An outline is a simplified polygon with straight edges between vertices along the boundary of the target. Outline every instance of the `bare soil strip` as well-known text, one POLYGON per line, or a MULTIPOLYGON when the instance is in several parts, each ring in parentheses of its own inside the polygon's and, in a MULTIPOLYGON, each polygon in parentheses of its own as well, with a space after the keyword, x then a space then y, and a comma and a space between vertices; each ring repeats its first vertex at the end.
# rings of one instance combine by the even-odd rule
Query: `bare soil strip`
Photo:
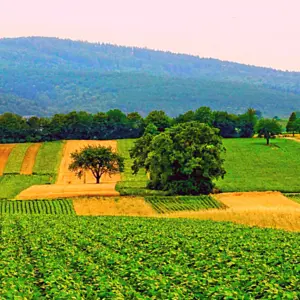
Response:
POLYGON ((143 198, 135 197, 125 197, 107 198, 98 198, 74 199, 73 202, 75 211, 77 215, 92 216, 99 216, 103 215, 110 216, 153 216, 157 214, 153 209, 143 198))
POLYGON ((84 196, 119 196, 119 193, 115 189, 116 183, 121 180, 120 174, 113 175, 111 177, 107 175, 101 178, 101 184, 95 184, 95 179, 90 171, 88 172, 80 179, 72 172, 68 169, 71 162, 71 153, 81 149, 85 146, 90 145, 99 145, 108 147, 111 146, 114 151, 117 151, 117 141, 78 140, 73 140, 71 141, 67 141, 64 146, 63 155, 60 167, 57 181, 55 185, 43 185, 33 186, 25 190, 18 195, 17 199, 23 200, 38 199, 45 199, 64 198, 84 196))
POLYGON ((33 169, 38 151, 42 144, 40 143, 35 143, 31 145, 27 150, 23 160, 21 169, 20 174, 27 175, 31 175, 33 171, 33 169))
POLYGON ((15 144, 3 144, 1 145, 0 146, 0 176, 2 176, 4 172, 7 161, 12 150, 15 146, 15 144))

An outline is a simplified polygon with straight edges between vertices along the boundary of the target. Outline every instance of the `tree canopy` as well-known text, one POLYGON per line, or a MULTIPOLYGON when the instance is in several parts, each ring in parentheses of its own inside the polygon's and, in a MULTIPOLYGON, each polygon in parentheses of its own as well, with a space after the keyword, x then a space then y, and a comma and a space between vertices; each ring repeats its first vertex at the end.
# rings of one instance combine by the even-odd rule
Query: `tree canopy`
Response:
POLYGON ((159 134, 155 135, 146 134, 137 142, 131 152, 131 157, 134 159, 133 170, 136 174, 140 168, 144 168, 150 175, 149 188, 160 190, 165 190, 175 194, 206 194, 212 192, 214 185, 213 180, 224 176, 226 172, 223 166, 224 159, 222 158, 222 154, 225 150, 222 144, 222 140, 219 134, 219 130, 208 125, 194 121, 176 125, 159 134), (140 147, 143 143, 144 147, 140 147))
POLYGON ((277 120, 273 119, 260 119, 257 124, 256 126, 256 130, 261 138, 262 136, 266 139, 267 143, 268 146, 269 144, 270 138, 274 138, 276 135, 281 133, 282 131, 282 129, 280 125, 277 120))
POLYGON ((117 153, 113 152, 112 147, 94 146, 89 145, 80 150, 75 152, 71 154, 72 162, 69 167, 70 170, 74 172, 80 179, 84 174, 84 172, 89 171, 92 173, 96 180, 96 183, 99 184, 102 176, 105 174, 112 175, 124 171, 124 158, 117 153))

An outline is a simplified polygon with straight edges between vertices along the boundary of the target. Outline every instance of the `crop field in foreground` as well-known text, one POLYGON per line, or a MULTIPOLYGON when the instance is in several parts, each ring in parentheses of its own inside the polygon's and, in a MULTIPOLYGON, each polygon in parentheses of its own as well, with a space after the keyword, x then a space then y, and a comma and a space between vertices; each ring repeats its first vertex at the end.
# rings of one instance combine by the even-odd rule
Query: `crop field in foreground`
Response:
POLYGON ((75 214, 73 206, 72 200, 67 200, 64 199, 60 200, 45 200, 23 201, 25 200, 19 201, 0 200, 0 214, 58 214, 62 214, 66 215, 71 214, 75 214))
POLYGON ((161 219, 113 217, 40 216, 0 216, 1 225, 0 298, 24 298, 89 299, 109 298, 124 299, 181 299, 260 298, 297 299, 300 295, 299 287, 300 283, 300 234, 276 230, 252 228, 226 223, 180 219, 161 219))
POLYGON ((246 191, 267 191, 300 192, 299 178, 300 170, 300 143, 294 141, 283 139, 271 139, 271 147, 265 146, 265 139, 252 138, 254 139, 223 139, 223 143, 227 150, 225 156, 225 169, 227 173, 224 180, 218 180, 217 185, 223 192, 246 191))
POLYGON ((226 206, 212 197, 210 196, 203 195, 201 196, 176 196, 178 197, 172 196, 151 196, 145 197, 145 200, 152 205, 153 208, 159 213, 169 213, 181 211, 194 211, 210 209, 218 208, 216 209, 226 208, 226 206))

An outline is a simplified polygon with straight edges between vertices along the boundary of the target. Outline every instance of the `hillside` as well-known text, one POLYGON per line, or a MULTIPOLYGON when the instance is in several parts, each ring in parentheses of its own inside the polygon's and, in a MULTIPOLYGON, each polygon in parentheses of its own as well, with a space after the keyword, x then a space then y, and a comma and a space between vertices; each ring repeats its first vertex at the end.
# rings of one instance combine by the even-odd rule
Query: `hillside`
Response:
POLYGON ((300 109, 300 73, 286 72, 211 59, 203 59, 193 56, 137 48, 63 40, 52 38, 20 38, 16 39, 0 39, 0 113, 9 111, 25 115, 47 115, 75 110, 85 110, 90 112, 105 111, 116 107, 126 112, 138 111, 144 115, 153 109, 163 109, 172 116, 205 105, 217 110, 225 110, 239 114, 251 106, 261 111, 267 116, 288 116, 291 111, 300 109))

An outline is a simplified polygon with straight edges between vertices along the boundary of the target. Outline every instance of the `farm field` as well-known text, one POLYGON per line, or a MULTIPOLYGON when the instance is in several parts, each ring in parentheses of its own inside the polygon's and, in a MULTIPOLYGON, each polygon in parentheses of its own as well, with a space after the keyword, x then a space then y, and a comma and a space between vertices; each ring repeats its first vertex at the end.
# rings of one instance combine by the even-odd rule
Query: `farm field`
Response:
POLYGON ((4 171, 4 174, 20 174, 26 151, 32 145, 29 143, 25 143, 23 144, 16 144, 9 155, 8 159, 7 159, 4 171))
POLYGON ((251 228, 229 223, 196 220, 119 217, 79 217, 50 215, 52 216, 4 216, 0 218, 2 226, 1 257, 0 265, 1 273, 0 296, 7 300, 12 294, 16 298, 50 298, 63 299, 82 298, 86 299, 101 298, 130 299, 145 298, 168 299, 183 299, 252 298, 260 298, 295 299, 299 298, 300 272, 299 267, 300 235, 279 230, 251 228))
POLYGON ((40 148, 42 144, 40 143, 36 143, 31 145, 30 145, 25 154, 20 173, 26 175, 31 175, 33 172, 34 164, 35 166, 36 157, 40 148))
POLYGON ((271 140, 272 147, 266 147, 264 139, 222 139, 227 150, 225 157, 225 168, 227 172, 225 176, 224 180, 218 180, 217 185, 223 192, 254 191, 277 191, 293 193, 294 192, 300 192, 299 178, 300 170, 300 143, 285 139, 277 139, 271 140))
POLYGON ((9 158, 9 156, 15 146, 15 144, 2 144, 4 145, 0 145, 0 176, 2 176, 4 172, 6 164, 9 158))
POLYGON ((71 162, 71 153, 88 145, 94 145, 111 146, 113 150, 117 150, 117 142, 108 140, 106 141, 88 140, 90 141, 82 140, 71 140, 65 142, 62 150, 55 151, 60 154, 60 159, 53 157, 52 162, 52 165, 56 167, 47 169, 40 153, 45 152, 49 152, 50 146, 58 148, 57 144, 43 144, 37 157, 36 168, 36 172, 53 174, 59 170, 55 184, 49 185, 34 185, 20 193, 17 198, 21 200, 40 199, 52 199, 64 197, 65 198, 83 196, 118 196, 119 194, 115 189, 116 184, 120 179, 120 175, 118 174, 112 176, 104 175, 101 179, 101 185, 95 185, 95 180, 91 172, 86 172, 80 180, 73 172, 69 171, 69 166, 71 162), (59 169, 57 162, 53 163, 58 160, 60 162, 59 169))

